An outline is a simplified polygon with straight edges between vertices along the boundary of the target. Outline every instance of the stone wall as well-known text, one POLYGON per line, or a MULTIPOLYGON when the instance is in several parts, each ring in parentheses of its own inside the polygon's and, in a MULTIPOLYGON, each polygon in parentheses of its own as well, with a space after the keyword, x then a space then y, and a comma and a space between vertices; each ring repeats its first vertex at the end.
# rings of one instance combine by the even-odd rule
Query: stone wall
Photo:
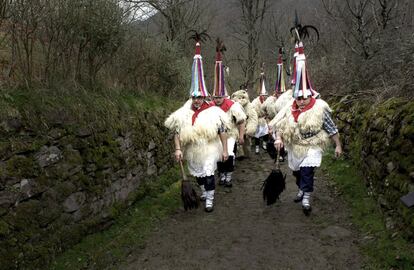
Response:
POLYGON ((156 176, 172 166, 171 149, 171 140, 162 124, 168 112, 164 109, 156 112, 140 112, 119 117, 122 128, 110 128, 102 124, 97 125, 93 123, 79 127, 73 124, 60 121, 48 122, 45 128, 34 129, 23 114, 19 114, 0 123, 1 130, 0 137, 0 269, 41 269, 54 256, 79 241, 84 236, 108 225, 119 209, 130 205, 136 198, 136 191, 144 181, 156 181, 156 176))
POLYGON ((409 209, 402 204, 400 197, 414 191, 414 101, 392 99, 380 104, 374 104, 367 101, 353 101, 348 98, 344 98, 333 107, 336 120, 346 152, 362 172, 371 193, 377 200, 379 205, 385 216, 386 226, 389 229, 402 231, 408 238, 414 240, 414 208, 409 209))

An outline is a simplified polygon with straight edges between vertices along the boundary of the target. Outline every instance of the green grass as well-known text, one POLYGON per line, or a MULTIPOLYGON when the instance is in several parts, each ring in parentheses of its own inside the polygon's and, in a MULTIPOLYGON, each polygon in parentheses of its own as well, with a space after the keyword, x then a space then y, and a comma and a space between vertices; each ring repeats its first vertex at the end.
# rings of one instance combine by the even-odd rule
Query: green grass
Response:
MULTIPOLYGON (((157 224, 163 219, 169 216, 179 208, 181 203, 179 192, 180 188, 179 175, 178 170, 174 168, 164 174, 155 182, 149 181, 141 187, 136 195, 139 201, 123 213, 121 213, 114 223, 108 230, 88 236, 71 249, 65 252, 51 263, 50 269, 56 270, 63 269, 67 270, 74 269, 106 269, 121 264, 129 254, 138 250, 144 248, 144 240, 157 224)), ((114 209, 114 211, 124 211, 121 209, 114 209)))
POLYGON ((361 244, 361 249, 368 256, 369 262, 365 269, 414 269, 414 244, 399 236, 398 232, 388 231, 385 226, 385 221, 374 199, 369 195, 363 178, 355 167, 348 160, 337 160, 333 157, 333 153, 329 152, 324 158, 322 169, 331 179, 342 193, 345 200, 349 206, 352 214, 352 221, 359 229, 362 235, 361 244))
POLYGON ((126 116, 127 118, 136 117, 137 112, 155 111, 158 112, 171 112, 178 108, 180 103, 165 96, 147 91, 152 94, 137 93, 131 90, 113 89, 104 89, 86 90, 82 88, 74 88, 68 89, 61 87, 56 89, 27 89, 23 88, 9 89, 0 89, 0 122, 12 118, 24 119, 24 122, 34 130, 44 129, 45 130, 58 120, 67 125, 74 124, 78 126, 87 126, 93 130, 102 127, 110 127, 114 129, 124 128, 125 123, 119 121, 121 115, 126 116))

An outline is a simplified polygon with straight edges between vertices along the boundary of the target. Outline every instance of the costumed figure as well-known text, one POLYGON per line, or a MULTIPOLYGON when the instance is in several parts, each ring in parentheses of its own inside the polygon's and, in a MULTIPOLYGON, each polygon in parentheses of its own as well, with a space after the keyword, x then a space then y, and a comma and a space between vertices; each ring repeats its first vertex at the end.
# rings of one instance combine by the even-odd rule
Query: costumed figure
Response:
MULTIPOLYGON (((286 90, 286 86, 285 82, 286 78, 286 73, 284 69, 282 55, 282 48, 279 48, 279 53, 277 65, 276 78, 275 88, 274 93, 271 97, 267 98, 264 104, 264 109, 266 113, 268 122, 270 122, 282 108, 288 104, 291 104, 293 100, 292 93, 292 89, 286 90)), ((277 154, 273 145, 276 135, 275 131, 270 128, 269 132, 271 135, 268 145, 268 152, 272 158, 275 158, 277 154)), ((279 160, 284 161, 286 153, 284 148, 281 148, 279 160)))
POLYGON ((295 75, 295 86, 293 90, 293 96, 294 100, 290 106, 285 106, 269 124, 277 133, 275 144, 276 150, 285 146, 288 152, 288 161, 289 167, 293 170, 293 174, 296 178, 296 183, 298 187, 298 193, 294 200, 296 202, 302 202, 302 207, 305 214, 309 214, 311 210, 310 198, 313 191, 315 168, 320 166, 322 159, 322 152, 329 144, 331 138, 334 142, 336 146, 335 153, 337 157, 341 155, 342 151, 338 130, 331 117, 331 110, 328 104, 321 99, 314 98, 319 95, 313 88, 306 69, 306 59, 304 53, 302 41, 299 44, 299 53, 297 57, 295 75))
POLYGON ((250 148, 250 138, 254 137, 257 128, 258 122, 258 116, 256 111, 250 101, 247 90, 238 90, 231 95, 231 99, 241 104, 247 117, 245 128, 245 137, 244 144, 241 146, 238 145, 237 150, 237 158, 243 158, 249 156, 250 148))
MULTIPOLYGON (((284 69, 282 55, 282 48, 279 48, 279 53, 277 65, 276 76, 276 80, 275 87, 273 95, 269 96, 265 101, 263 106, 266 114, 269 121, 274 118, 279 110, 281 109, 282 103, 280 100, 277 106, 276 103, 278 99, 279 99, 282 94, 286 92, 286 87, 285 83, 286 77, 286 72, 284 69)), ((289 98, 291 98, 292 94, 291 90, 289 90, 290 92, 289 98)), ((284 100, 287 98, 284 95, 284 100)))
POLYGON ((218 161, 219 184, 228 187, 232 187, 232 174, 234 170, 235 160, 235 153, 236 141, 242 146, 244 142, 245 124, 247 117, 242 106, 240 104, 229 99, 227 93, 225 84, 224 71, 222 60, 222 53, 225 48, 220 39, 217 39, 215 70, 215 81, 213 95, 213 104, 224 111, 228 116, 230 120, 230 127, 227 131, 227 151, 229 156, 226 161, 218 161))
POLYGON ((263 62, 261 69, 259 85, 259 96, 252 101, 252 105, 256 111, 258 115, 258 125, 254 136, 255 146, 255 154, 259 154, 260 145, 262 142, 262 147, 265 151, 267 147, 266 145, 269 135, 268 125, 266 119, 266 113, 264 109, 264 103, 268 96, 266 89, 266 79, 264 71, 264 64, 263 62))
POLYGON ((196 45, 196 51, 192 68, 192 82, 190 92, 191 99, 186 102, 183 106, 169 116, 165 122, 165 126, 174 132, 175 155, 176 161, 186 160, 189 172, 196 178, 202 192, 200 199, 205 201, 205 210, 209 212, 213 211, 213 205, 215 189, 215 180, 214 175, 219 159, 224 161, 228 159, 226 130, 229 126, 229 120, 227 115, 219 108, 208 103, 205 99, 209 95, 205 86, 200 45, 198 38, 196 45))

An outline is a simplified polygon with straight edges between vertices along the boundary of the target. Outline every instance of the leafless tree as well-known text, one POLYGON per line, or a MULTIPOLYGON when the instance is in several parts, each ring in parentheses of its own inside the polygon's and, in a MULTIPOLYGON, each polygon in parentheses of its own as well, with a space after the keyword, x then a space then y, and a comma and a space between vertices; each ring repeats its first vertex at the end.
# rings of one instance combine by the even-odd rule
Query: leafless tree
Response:
POLYGON ((123 0, 127 3, 140 10, 145 13, 152 12, 151 10, 156 10, 161 15, 163 19, 160 23, 160 27, 168 41, 175 41, 179 38, 181 42, 186 39, 185 33, 190 29, 194 28, 199 22, 202 10, 200 7, 200 2, 193 0, 123 0))
POLYGON ((321 0, 329 19, 335 24, 336 31, 341 33, 343 41, 353 54, 353 56, 346 55, 346 51, 340 51, 347 63, 346 68, 350 69, 349 70, 353 80, 347 77, 347 81, 352 83, 360 89, 364 89, 372 87, 379 87, 385 91, 400 84, 402 80, 406 81, 406 78, 398 74, 397 70, 405 70, 409 69, 413 62, 410 52, 414 42, 412 34, 413 28, 412 22, 413 8, 413 4, 408 1, 386 0, 348 0, 344 1, 332 0, 321 0))
POLYGON ((1 27, 3 23, 9 16, 9 11, 10 5, 12 1, 13 0, 0 0, 0 27, 1 27))
POLYGON ((268 5, 268 0, 238 0, 235 2, 239 5, 241 12, 241 17, 238 23, 233 26, 234 37, 240 42, 240 48, 239 52, 236 56, 238 60, 243 73, 244 73, 244 80, 243 84, 247 86, 249 94, 253 96, 253 90, 256 79, 255 72, 257 70, 260 60, 258 59, 259 49, 259 43, 262 37, 263 25, 268 5))
POLYGON ((12 43, 11 65, 12 66, 16 65, 19 69, 27 86, 31 85, 33 77, 34 57, 33 57, 36 44, 36 32, 39 26, 39 22, 42 16, 44 4, 39 0, 35 0, 31 1, 27 0, 17 0, 12 2, 10 9, 10 25, 9 29, 12 43))
POLYGON ((334 23, 338 23, 342 33, 343 39, 347 46, 356 54, 367 60, 374 56, 378 51, 378 46, 382 40, 386 36, 382 35, 390 24, 397 26, 394 22, 397 18, 399 10, 403 11, 398 8, 401 1, 395 0, 347 0, 343 1, 329 0, 321 0, 328 14, 334 23))

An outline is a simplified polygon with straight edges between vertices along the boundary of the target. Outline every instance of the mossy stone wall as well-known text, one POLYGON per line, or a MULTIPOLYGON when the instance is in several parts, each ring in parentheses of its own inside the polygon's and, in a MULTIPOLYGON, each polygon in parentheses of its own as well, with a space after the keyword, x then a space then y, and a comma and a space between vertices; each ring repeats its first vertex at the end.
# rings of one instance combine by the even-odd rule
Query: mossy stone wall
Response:
POLYGON ((169 111, 165 108, 159 108, 155 111, 134 111, 114 117, 119 123, 108 125, 103 123, 78 126, 70 121, 49 121, 37 129, 31 121, 35 116, 26 117, 24 111, 16 111, 9 117, 3 118, 0 125, 0 269, 43 269, 54 256, 77 242, 88 233, 92 233, 110 224, 114 216, 137 199, 139 187, 146 181, 156 181, 158 175, 172 166, 171 147, 171 137, 163 126, 163 122, 169 111))
POLYGON ((400 197, 414 191, 414 101, 391 99, 383 103, 375 105, 365 101, 355 101, 346 97, 333 106, 335 116, 340 132, 345 151, 359 168, 371 193, 377 199, 378 204, 385 216, 387 228, 399 230, 410 239, 414 241, 414 208, 409 209, 400 201, 400 197))

